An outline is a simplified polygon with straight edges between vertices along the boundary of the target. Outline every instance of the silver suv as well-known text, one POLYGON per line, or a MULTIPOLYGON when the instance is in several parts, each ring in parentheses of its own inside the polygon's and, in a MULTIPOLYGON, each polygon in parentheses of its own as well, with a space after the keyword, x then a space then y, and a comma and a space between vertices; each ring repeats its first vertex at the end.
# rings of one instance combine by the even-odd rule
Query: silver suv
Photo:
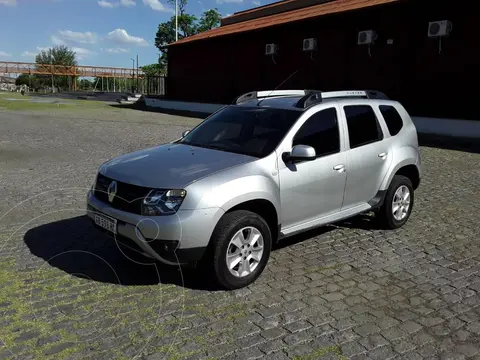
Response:
POLYGON ((322 92, 310 90, 277 90, 247 93, 213 114, 192 130, 184 132, 181 138, 170 143, 120 156, 103 164, 88 195, 88 213, 96 226, 113 233, 119 242, 163 263, 173 265, 201 261, 208 265, 221 287, 232 289, 243 287, 253 282, 265 268, 274 242, 301 232, 372 210, 384 228, 393 229, 402 226, 410 216, 414 201, 414 191, 419 185, 421 176, 420 159, 416 128, 407 112, 401 104, 376 91, 356 91, 322 92))

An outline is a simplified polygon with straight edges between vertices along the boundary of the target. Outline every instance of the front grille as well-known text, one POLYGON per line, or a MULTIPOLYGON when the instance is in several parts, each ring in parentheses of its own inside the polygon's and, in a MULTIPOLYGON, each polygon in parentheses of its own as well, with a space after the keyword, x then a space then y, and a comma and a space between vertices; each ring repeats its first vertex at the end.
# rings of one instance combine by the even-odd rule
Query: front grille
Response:
POLYGON ((99 173, 97 177, 97 181, 95 185, 94 196, 100 201, 110 205, 111 206, 116 209, 135 214, 141 214, 141 204, 144 199, 152 189, 151 188, 143 187, 121 182, 115 180, 117 183, 117 192, 112 202, 109 202, 108 197, 108 187, 114 179, 111 179, 99 173))

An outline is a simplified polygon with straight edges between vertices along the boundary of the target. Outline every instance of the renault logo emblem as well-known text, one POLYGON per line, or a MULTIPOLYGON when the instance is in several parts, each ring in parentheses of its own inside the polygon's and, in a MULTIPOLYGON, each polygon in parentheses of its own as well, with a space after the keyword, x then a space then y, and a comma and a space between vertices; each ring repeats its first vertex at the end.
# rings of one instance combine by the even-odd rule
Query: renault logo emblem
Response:
POLYGON ((112 181, 108 187, 107 191, 109 203, 113 201, 117 191, 117 185, 116 181, 112 181))

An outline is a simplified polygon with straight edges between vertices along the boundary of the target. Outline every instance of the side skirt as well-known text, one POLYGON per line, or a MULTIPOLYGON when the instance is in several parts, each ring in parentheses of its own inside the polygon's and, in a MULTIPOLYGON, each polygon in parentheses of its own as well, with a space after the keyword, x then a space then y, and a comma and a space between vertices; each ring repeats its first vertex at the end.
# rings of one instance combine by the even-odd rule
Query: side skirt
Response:
POLYGON ((279 236, 278 237, 277 242, 288 237, 323 226, 347 219, 365 212, 378 210, 383 204, 386 194, 386 190, 379 190, 375 197, 366 204, 357 206, 353 208, 347 209, 331 215, 313 220, 308 222, 290 227, 281 231, 281 225, 279 225, 278 232, 279 236))

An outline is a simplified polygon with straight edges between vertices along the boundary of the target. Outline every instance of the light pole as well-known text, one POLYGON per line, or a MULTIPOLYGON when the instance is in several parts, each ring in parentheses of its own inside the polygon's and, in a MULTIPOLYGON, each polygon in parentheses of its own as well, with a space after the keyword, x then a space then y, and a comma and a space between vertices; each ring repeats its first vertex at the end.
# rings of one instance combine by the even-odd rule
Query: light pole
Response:
POLYGON ((175 27, 176 41, 178 41, 178 0, 175 0, 175 27))
MULTIPOLYGON (((132 91, 134 86, 135 80, 135 59, 131 58, 132 62, 132 91)), ((132 93, 134 92, 133 90, 132 93)))

